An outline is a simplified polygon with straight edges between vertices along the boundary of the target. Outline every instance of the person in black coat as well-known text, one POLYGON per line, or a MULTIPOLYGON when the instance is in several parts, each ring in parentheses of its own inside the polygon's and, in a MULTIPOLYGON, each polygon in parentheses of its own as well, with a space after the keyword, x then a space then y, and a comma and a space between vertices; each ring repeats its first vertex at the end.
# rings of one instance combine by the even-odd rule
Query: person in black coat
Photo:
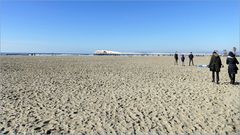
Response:
POLYGON ((183 66, 185 66, 184 61, 185 61, 185 57, 183 53, 181 57, 182 65, 183 66))
POLYGON ((189 55, 189 67, 191 64, 191 62, 193 66, 194 64, 193 59, 194 57, 192 53, 192 51, 189 55))
POLYGON ((238 70, 237 64, 239 64, 239 63, 235 56, 233 52, 229 52, 226 62, 227 65, 228 63, 228 72, 231 82, 229 83, 234 84, 235 84, 235 74, 237 74, 237 70, 238 70))
POLYGON ((178 65, 178 56, 177 52, 175 52, 174 57, 175 61, 175 65, 178 65))
POLYGON ((216 74, 216 83, 219 84, 219 74, 221 67, 223 67, 220 56, 217 54, 218 53, 214 51, 211 57, 211 58, 210 62, 208 66, 210 69, 211 72, 212 70, 212 82, 215 82, 215 72, 216 74))

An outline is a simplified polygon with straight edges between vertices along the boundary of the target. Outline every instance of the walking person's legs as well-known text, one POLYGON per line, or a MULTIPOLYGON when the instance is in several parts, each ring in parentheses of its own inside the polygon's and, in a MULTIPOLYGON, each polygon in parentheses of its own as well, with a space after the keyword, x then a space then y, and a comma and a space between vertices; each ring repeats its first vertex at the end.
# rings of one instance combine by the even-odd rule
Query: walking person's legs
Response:
POLYGON ((235 84, 235 74, 233 72, 232 77, 232 84, 235 84))
POLYGON ((175 59, 175 61, 174 65, 178 65, 178 59, 175 59))
POLYGON ((193 60, 194 59, 190 59, 189 62, 189 66, 191 66, 191 64, 194 65, 193 60))
POLYGON ((227 73, 229 74, 230 81, 231 79, 230 84, 233 84, 233 80, 232 75, 231 73, 227 73))
POLYGON ((216 72, 216 74, 217 84, 219 84, 219 72, 216 72))
POLYGON ((212 71, 212 82, 215 82, 215 71, 212 71))

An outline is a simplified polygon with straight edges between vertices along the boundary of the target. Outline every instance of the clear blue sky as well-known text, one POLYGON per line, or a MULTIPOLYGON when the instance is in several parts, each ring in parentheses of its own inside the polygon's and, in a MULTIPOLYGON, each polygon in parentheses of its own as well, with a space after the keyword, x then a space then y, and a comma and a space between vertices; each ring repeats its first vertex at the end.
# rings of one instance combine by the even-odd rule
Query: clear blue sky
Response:
POLYGON ((117 51, 129 51, 142 52, 146 51, 155 52, 173 52, 176 50, 180 52, 188 52, 190 51, 197 52, 228 49, 229 51, 234 46, 238 46, 239 42, 239 30, 240 0, 232 1, 219 1, 215 0, 207 1, 158 1, 114 1, 92 1, 88 2, 80 1, 53 1, 49 2, 45 1, 14 1, 0 0, 1 26, 1 47, 3 52, 82 52, 92 52, 98 49, 105 49, 117 51))

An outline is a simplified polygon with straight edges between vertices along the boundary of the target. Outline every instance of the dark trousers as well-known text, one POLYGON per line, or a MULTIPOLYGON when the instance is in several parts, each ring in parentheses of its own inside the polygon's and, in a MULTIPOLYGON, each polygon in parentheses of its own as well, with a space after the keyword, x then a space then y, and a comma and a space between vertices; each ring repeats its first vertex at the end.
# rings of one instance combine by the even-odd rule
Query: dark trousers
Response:
POLYGON ((174 64, 178 65, 178 59, 175 59, 175 63, 174 64))
POLYGON ((189 67, 191 64, 191 62, 193 66, 194 64, 193 59, 190 59, 189 62, 189 67))
POLYGON ((234 84, 235 82, 235 74, 233 73, 229 73, 229 76, 231 80, 231 84, 234 84))
POLYGON ((212 72, 212 81, 215 82, 215 72, 216 74, 216 79, 218 83, 219 81, 219 72, 213 71, 212 72))
POLYGON ((184 67, 184 60, 182 60, 182 64, 184 67))

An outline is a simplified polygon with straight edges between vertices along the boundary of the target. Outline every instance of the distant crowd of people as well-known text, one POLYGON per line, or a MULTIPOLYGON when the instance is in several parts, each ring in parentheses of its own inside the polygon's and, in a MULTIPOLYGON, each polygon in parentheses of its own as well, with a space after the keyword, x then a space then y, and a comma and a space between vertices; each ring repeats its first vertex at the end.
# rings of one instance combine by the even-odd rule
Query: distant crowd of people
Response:
MULTIPOLYGON (((221 59, 217 51, 214 51, 212 54, 208 67, 212 73, 212 82, 217 82, 215 83, 219 84, 219 73, 221 69, 222 68, 224 67, 222 63, 221 59)), ((233 52, 229 52, 229 53, 227 57, 226 63, 228 66, 228 73, 230 80, 230 84, 235 84, 235 80, 238 69, 237 64, 239 64, 238 60, 237 60, 236 56, 233 52)), ((193 59, 194 57, 192 53, 192 52, 188 55, 189 59, 189 66, 194 65, 193 59)), ((174 55, 175 63, 173 64, 178 65, 178 54, 177 51, 174 55)), ((181 58, 182 66, 185 66, 184 62, 185 60, 185 55, 183 54, 182 53, 181 58)))
MULTIPOLYGON (((190 65, 194 66, 194 61, 193 63, 194 54, 193 56, 192 52, 188 55, 189 59, 189 66, 192 66, 190 65)), ((175 65, 178 65, 178 55, 177 51, 174 55, 175 61, 175 65)), ((181 58, 182 66, 185 66, 185 62, 184 64, 185 60, 185 55, 183 54, 182 53, 181 58)))

